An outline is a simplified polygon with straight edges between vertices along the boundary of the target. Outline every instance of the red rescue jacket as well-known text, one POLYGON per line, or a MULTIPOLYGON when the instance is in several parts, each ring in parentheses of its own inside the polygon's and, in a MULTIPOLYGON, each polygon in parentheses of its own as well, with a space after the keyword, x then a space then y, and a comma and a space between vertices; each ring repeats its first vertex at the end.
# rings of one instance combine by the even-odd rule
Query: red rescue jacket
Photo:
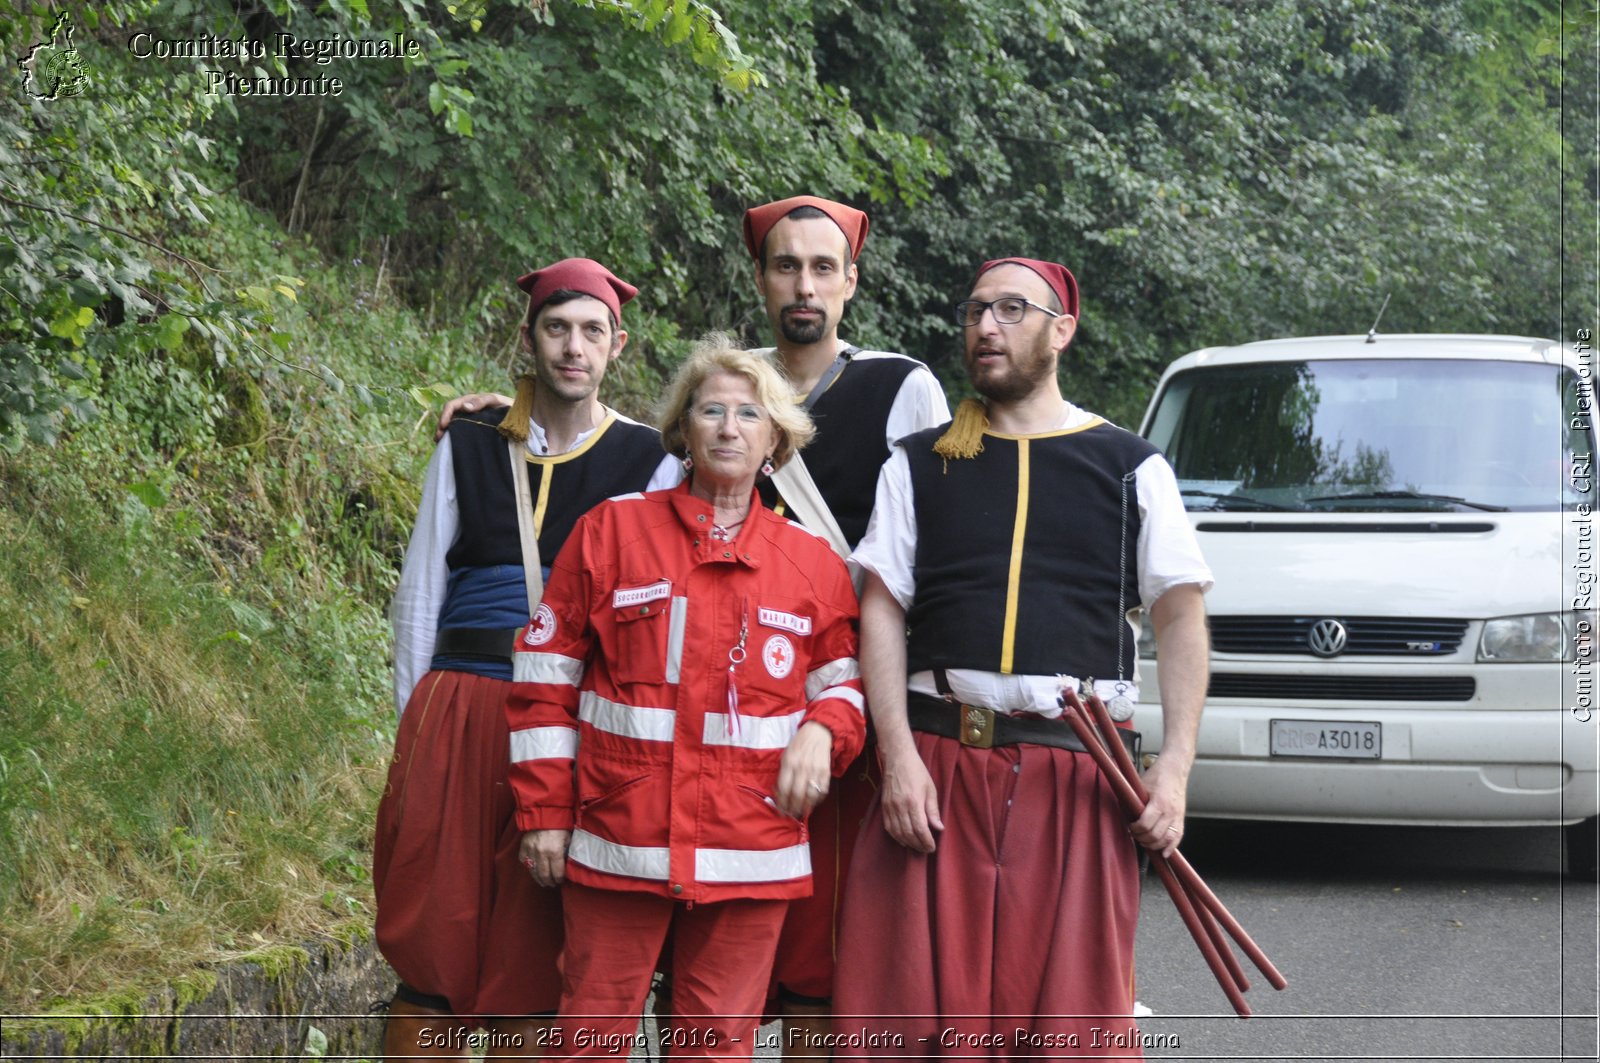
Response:
POLYGON ((512 780, 520 829, 573 829, 567 869, 570 880, 594 887, 655 893, 687 901, 808 896, 811 870, 806 824, 777 810, 773 801, 782 753, 802 723, 816 721, 832 732, 832 772, 838 776, 863 747, 865 716, 856 652, 857 602, 844 565, 821 538, 764 508, 754 496, 748 519, 732 542, 712 538, 713 508, 683 487, 602 502, 579 521, 557 558, 539 611, 518 638, 509 714, 512 780), (742 642, 745 660, 733 670, 736 699, 728 697, 730 654, 742 642))

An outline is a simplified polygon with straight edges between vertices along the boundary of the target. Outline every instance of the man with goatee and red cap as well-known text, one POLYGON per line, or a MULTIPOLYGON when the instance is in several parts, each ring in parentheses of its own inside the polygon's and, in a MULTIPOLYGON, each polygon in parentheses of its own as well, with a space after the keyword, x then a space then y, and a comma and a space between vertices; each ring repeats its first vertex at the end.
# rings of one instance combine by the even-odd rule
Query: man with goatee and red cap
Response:
POLYGON ((638 291, 593 260, 573 257, 525 275, 516 282, 529 298, 520 338, 529 363, 511 405, 456 418, 432 455, 393 607, 397 705, 402 709, 394 756, 378 813, 374 852, 377 943, 401 981, 388 1012, 384 1056, 456 1056, 479 1044, 492 1056, 537 1056, 562 989, 556 963, 562 944, 560 891, 539 887, 522 864, 507 767, 517 754, 509 739, 504 702, 511 687, 514 638, 534 610, 545 572, 579 517, 608 496, 676 485, 683 467, 662 449, 658 432, 606 408, 597 395, 603 376, 626 342, 620 310, 638 291))
MULTIPOLYGON (((866 531, 879 467, 902 435, 948 421, 949 411, 942 387, 924 364, 902 354, 864 350, 839 338, 840 321, 858 286, 858 260, 869 230, 869 216, 853 207, 812 196, 799 196, 749 209, 743 221, 744 242, 755 264, 755 280, 775 336, 774 354, 815 420, 819 433, 804 453, 805 464, 845 541, 852 549, 866 531)), ((767 484, 762 499, 769 505, 783 504, 780 486, 767 484)))
MULTIPOLYGON (((901 354, 861 349, 839 338, 840 322, 858 283, 857 261, 869 230, 868 215, 844 204, 802 195, 753 208, 744 215, 743 234, 775 338, 773 353, 816 423, 817 434, 802 456, 816 493, 803 501, 804 486, 789 478, 797 468, 759 486, 765 503, 818 531, 831 520, 844 549, 852 549, 866 531, 879 470, 900 437, 949 420, 948 405, 939 382, 923 363, 901 354)), ((790 1059, 829 1054, 830 1006, 839 939, 838 920, 852 849, 876 785, 876 753, 869 747, 837 781, 810 817, 814 893, 792 902, 778 945, 773 976, 777 1010, 784 1020, 782 1047, 790 1059)))
POLYGON ((854 1042, 873 1055, 1142 1056, 1140 1035, 1132 1023, 1139 845, 1161 860, 1183 836, 1186 788, 1208 678, 1204 594, 1212 583, 1168 463, 1148 442, 1064 400, 1056 369, 1078 326, 1077 282, 1061 264, 1011 257, 983 264, 968 298, 956 305, 969 378, 982 399, 963 402, 949 428, 924 430, 901 440, 881 474, 870 528, 852 558, 869 572, 862 599, 860 662, 883 763, 883 787, 858 840, 847 892, 835 1006, 841 1015, 867 1016, 854 1042), (1062 716, 1062 689, 1095 689, 1124 727, 1137 697, 1136 646, 1141 615, 1155 626, 1163 718, 1162 754, 1144 778, 1152 798, 1132 825, 1062 716))

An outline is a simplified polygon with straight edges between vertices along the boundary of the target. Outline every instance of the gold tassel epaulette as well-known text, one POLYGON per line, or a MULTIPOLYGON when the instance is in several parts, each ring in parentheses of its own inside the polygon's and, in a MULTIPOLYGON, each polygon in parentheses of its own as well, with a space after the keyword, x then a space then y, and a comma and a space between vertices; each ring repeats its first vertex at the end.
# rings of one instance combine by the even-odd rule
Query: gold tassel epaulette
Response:
POLYGON ((984 450, 983 435, 989 426, 986 408, 979 400, 969 398, 960 402, 950 425, 933 445, 933 450, 945 460, 944 468, 947 473, 949 459, 972 459, 984 450))
POLYGON ((517 378, 516 392, 513 404, 498 427, 500 434, 509 440, 520 443, 526 443, 529 435, 528 427, 532 414, 536 384, 534 376, 530 373, 517 378))

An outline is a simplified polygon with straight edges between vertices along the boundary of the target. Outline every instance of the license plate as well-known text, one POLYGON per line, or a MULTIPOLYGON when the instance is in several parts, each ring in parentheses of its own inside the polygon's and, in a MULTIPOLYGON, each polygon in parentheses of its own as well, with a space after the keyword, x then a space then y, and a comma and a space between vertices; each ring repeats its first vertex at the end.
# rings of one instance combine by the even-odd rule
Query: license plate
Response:
POLYGON ((1381 759, 1381 724, 1374 722, 1348 722, 1272 719, 1270 723, 1269 753, 1273 756, 1292 757, 1355 758, 1381 759))

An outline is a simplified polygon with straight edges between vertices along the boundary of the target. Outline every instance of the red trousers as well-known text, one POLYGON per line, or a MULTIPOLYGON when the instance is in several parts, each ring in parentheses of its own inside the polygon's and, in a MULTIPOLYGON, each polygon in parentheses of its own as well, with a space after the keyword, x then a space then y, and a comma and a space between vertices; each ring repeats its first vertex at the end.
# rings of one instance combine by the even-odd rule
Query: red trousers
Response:
POLYGON ((857 843, 846 898, 834 1010, 837 1027, 900 1034, 898 1043, 860 1053, 843 1048, 835 1058, 875 1055, 1017 1058, 1052 1056, 1142 1058, 1142 1043, 1133 1021, 1133 949, 1139 903, 1137 852, 1121 808, 1088 754, 1029 744, 979 749, 920 732, 915 744, 937 787, 943 831, 935 835, 937 850, 928 856, 901 846, 886 833, 876 801, 857 843))
POLYGON ((748 1060, 752 1056, 775 947, 788 900, 735 900, 687 905, 654 894, 598 889, 569 883, 562 889, 567 941, 561 957, 562 993, 556 1041, 549 1058, 609 1057, 623 1060, 637 1047, 647 1047, 646 1055, 660 1055, 655 1046, 641 1046, 635 1034, 663 943, 671 929, 674 1027, 664 1033, 673 1059, 748 1060))
POLYGON ((822 1003, 832 996, 839 937, 839 923, 847 871, 858 834, 878 788, 879 774, 876 748, 870 741, 866 749, 831 786, 829 793, 808 816, 813 885, 812 895, 791 900, 776 950, 769 1000, 822 1003))
POLYGON ((388 780, 377 814, 373 874, 377 904, 375 936, 381 952, 404 982, 417 991, 446 998, 453 1013, 518 1016, 555 1010, 559 996, 558 960, 562 928, 559 890, 539 888, 517 860, 520 838, 508 781, 509 741, 504 703, 510 683, 451 671, 431 671, 419 683, 401 720, 388 780))

